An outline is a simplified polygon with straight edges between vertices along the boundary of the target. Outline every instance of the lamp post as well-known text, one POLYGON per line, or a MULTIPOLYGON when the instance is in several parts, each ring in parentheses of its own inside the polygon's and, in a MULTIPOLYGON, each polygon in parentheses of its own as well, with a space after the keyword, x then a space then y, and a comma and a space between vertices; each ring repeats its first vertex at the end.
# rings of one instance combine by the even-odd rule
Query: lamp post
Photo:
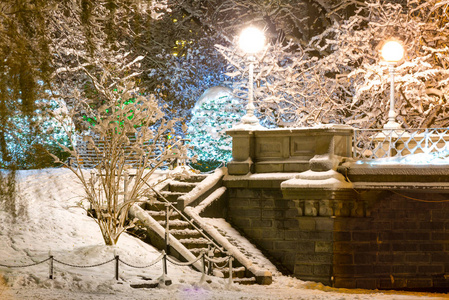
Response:
POLYGON ((394 110, 395 101, 394 96, 394 73, 395 69, 394 68, 397 63, 403 58, 404 52, 404 48, 399 42, 395 41, 389 41, 384 44, 381 51, 381 54, 383 58, 389 65, 390 81, 391 79, 390 90, 390 104, 388 116, 388 122, 384 125, 384 129, 397 129, 401 127, 396 121, 396 117, 397 115, 394 110))
POLYGON ((259 125, 259 120, 254 114, 255 107, 253 102, 254 102, 253 86, 254 82, 253 76, 254 72, 255 54, 260 51, 264 48, 265 38, 263 32, 258 29, 254 27, 248 27, 241 32, 239 39, 239 46, 244 52, 248 54, 249 69, 248 98, 248 103, 246 107, 246 115, 241 118, 242 124, 253 125, 259 125))

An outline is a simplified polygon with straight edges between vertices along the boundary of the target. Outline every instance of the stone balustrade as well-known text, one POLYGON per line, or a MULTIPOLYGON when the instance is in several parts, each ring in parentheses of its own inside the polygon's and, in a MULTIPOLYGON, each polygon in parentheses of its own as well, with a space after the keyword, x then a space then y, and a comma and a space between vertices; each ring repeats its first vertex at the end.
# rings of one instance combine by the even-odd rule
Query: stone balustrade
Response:
POLYGON ((229 174, 236 175, 241 175, 249 173, 295 172, 302 172, 307 170, 322 171, 328 170, 336 168, 339 162, 339 157, 352 157, 352 144, 353 128, 348 126, 340 125, 324 125, 320 127, 306 128, 270 129, 259 129, 255 130, 238 128, 226 131, 232 137, 233 143, 233 159, 228 165, 229 174))

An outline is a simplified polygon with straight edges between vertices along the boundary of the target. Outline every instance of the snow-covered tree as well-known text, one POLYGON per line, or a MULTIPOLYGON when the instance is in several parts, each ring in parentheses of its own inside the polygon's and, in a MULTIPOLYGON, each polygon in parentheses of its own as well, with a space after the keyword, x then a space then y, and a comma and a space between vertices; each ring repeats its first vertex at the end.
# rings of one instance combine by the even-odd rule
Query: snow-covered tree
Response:
MULTIPOLYGON (((188 116, 191 109, 203 90, 216 85, 229 85, 231 80, 224 77, 226 62, 214 49, 214 44, 231 41, 241 28, 255 19, 264 22, 273 39, 283 36, 291 37, 301 44, 316 31, 326 27, 329 21, 325 14, 333 7, 327 5, 327 1, 263 1, 247 0, 243 1, 152 0, 135 1, 119 0, 98 1, 90 0, 70 1, 48 0, 44 1, 24 0, 13 0, 0 2, 0 24, 1 56, 6 58, 0 62, 0 68, 5 75, 0 78, 0 150, 5 159, 8 155, 7 145, 19 140, 15 135, 20 129, 8 118, 23 113, 30 128, 35 128, 34 117, 40 111, 44 111, 42 99, 46 99, 48 90, 57 91, 62 98, 73 88, 92 89, 83 72, 73 72, 82 67, 88 68, 92 58, 101 56, 103 51, 121 50, 130 53, 130 57, 145 56, 140 63, 143 71, 138 75, 139 85, 154 93, 168 105, 165 111, 173 115, 188 116)), ((129 69, 130 75, 136 70, 129 69)), ((36 135, 44 134, 36 131, 36 135)))
MULTIPOLYGON (((126 59, 122 56, 123 64, 112 63, 106 58, 96 67, 104 70, 101 76, 97 77, 84 68, 82 69, 91 80, 93 90, 74 90, 71 95, 73 101, 66 108, 53 113, 54 118, 64 127, 74 149, 59 145, 74 158, 71 163, 61 161, 54 154, 55 161, 64 165, 74 172, 84 187, 86 199, 90 205, 107 245, 115 245, 121 233, 134 224, 127 222, 129 208, 135 203, 141 201, 148 201, 149 189, 148 180, 155 170, 172 163, 177 159, 185 159, 187 150, 179 139, 166 137, 174 136, 173 127, 176 120, 167 120, 156 98, 137 87, 130 76, 122 76, 126 71, 126 59), (87 148, 93 150, 93 159, 97 164, 88 176, 82 167, 82 158, 79 147, 74 147, 78 136, 73 129, 75 122, 77 127, 86 129, 80 134, 87 148)), ((67 103, 61 102, 61 108, 67 103)), ((142 58, 137 57, 133 63, 142 58)))
POLYGON ((111 1, 107 0, 103 1, 85 0, 78 1, 40 0, 12 0, 0 2, 0 58, 0 70, 2 74, 0 78, 0 144, 1 166, 5 167, 10 160, 24 168, 23 159, 28 163, 33 161, 32 157, 36 154, 33 150, 34 145, 45 146, 35 142, 45 135, 45 131, 39 131, 45 124, 42 114, 48 107, 48 91, 58 91, 62 97, 65 93, 66 82, 72 82, 69 90, 75 88, 82 89, 85 83, 85 75, 81 72, 63 72, 86 66, 89 57, 100 56, 104 48, 133 52, 140 48, 139 38, 147 33, 141 33, 142 28, 150 28, 149 24, 166 11, 166 0, 130 1, 121 0, 111 1), (20 133, 24 130, 34 136, 27 135, 28 140, 22 138, 20 133))
POLYGON ((232 156, 232 140, 225 132, 240 121, 241 117, 246 113, 242 102, 232 96, 232 90, 224 87, 212 87, 205 91, 196 104, 192 111, 192 117, 189 123, 188 132, 189 144, 193 146, 191 150, 191 156, 198 155, 198 163, 205 164, 216 162, 226 162, 230 160, 232 156))
MULTIPOLYGON (((304 48, 291 41, 267 45, 267 50, 257 56, 258 60, 257 78, 259 87, 256 91, 259 114, 281 126, 309 125, 319 123, 344 123, 366 128, 379 127, 386 123, 388 107, 389 77, 388 66, 380 57, 380 49, 384 42, 392 38, 402 41, 406 49, 406 57, 396 68, 396 91, 398 118, 404 127, 443 127, 448 125, 448 110, 445 97, 447 90, 447 47, 444 41, 447 34, 446 17, 448 1, 410 1, 400 4, 393 4, 388 1, 369 1, 359 7, 355 14, 347 19, 336 22, 322 33, 312 38, 304 48)), ((226 56, 230 63, 228 75, 245 77, 247 70, 243 54, 233 47, 218 46, 219 50, 226 56)), ((244 84, 237 84, 234 88, 238 91, 244 90, 244 84)))

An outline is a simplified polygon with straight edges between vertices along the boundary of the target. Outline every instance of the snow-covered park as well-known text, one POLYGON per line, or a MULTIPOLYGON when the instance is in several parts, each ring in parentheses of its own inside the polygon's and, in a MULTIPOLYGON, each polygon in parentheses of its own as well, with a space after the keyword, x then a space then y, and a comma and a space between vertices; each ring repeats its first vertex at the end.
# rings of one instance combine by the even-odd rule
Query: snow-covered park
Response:
MULTIPOLYGON (((121 263, 119 269, 119 280, 115 280, 115 267, 114 254, 119 255, 121 260, 133 266, 145 266, 156 260, 161 255, 157 249, 128 234, 123 234, 115 247, 105 245, 98 227, 94 220, 86 215, 85 210, 78 205, 83 196, 83 189, 77 182, 72 172, 63 168, 25 171, 19 171, 18 176, 16 206, 20 215, 14 219, 2 208, 0 215, 0 264, 12 266, 34 266, 12 268, 0 267, 0 300, 38 299, 225 299, 374 299, 444 299, 445 295, 401 292, 335 289, 312 282, 305 282, 298 279, 282 275, 257 251, 253 254, 259 263, 265 261, 267 268, 273 271, 273 283, 267 286, 234 284, 229 286, 226 279, 211 277, 208 282, 200 283, 201 273, 189 268, 168 263, 168 276, 173 282, 170 286, 161 285, 155 288, 134 288, 130 286, 156 280, 162 273, 162 262, 147 268, 133 268, 121 263), (54 256, 54 278, 49 280, 49 262, 32 265, 47 259, 50 255, 54 256), (63 265, 56 261, 78 266, 89 266, 109 262, 101 266, 85 268, 63 265)), ((242 238, 235 233, 236 240, 242 238)), ((222 219, 217 221, 226 224, 222 219)))

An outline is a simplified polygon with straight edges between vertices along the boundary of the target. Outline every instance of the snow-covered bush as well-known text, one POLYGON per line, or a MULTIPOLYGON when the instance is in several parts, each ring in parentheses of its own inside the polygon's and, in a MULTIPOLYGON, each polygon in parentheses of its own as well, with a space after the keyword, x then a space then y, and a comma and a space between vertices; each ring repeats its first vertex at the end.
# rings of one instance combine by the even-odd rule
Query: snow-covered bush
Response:
POLYGON ((101 230, 105 243, 109 245, 115 244, 123 231, 134 223, 127 221, 129 207, 139 201, 148 201, 148 191, 152 186, 147 184, 150 176, 159 168, 172 163, 177 159, 185 159, 187 150, 179 139, 166 137, 175 135, 173 129, 176 119, 167 119, 155 96, 140 90, 135 84, 133 78, 137 73, 126 75, 128 70, 127 66, 138 62, 142 57, 128 61, 127 56, 105 51, 104 56, 98 57, 91 62, 93 68, 79 68, 86 76, 86 82, 91 86, 81 91, 75 88, 71 94, 64 96, 72 101, 65 101, 55 95, 63 109, 53 112, 53 116, 65 130, 73 149, 59 143, 60 147, 70 154, 73 159, 70 163, 61 161, 53 155, 56 162, 61 163, 74 172, 84 187, 86 198, 101 230), (82 136, 96 165, 89 174, 82 168, 83 158, 75 144, 78 135, 82 136))

